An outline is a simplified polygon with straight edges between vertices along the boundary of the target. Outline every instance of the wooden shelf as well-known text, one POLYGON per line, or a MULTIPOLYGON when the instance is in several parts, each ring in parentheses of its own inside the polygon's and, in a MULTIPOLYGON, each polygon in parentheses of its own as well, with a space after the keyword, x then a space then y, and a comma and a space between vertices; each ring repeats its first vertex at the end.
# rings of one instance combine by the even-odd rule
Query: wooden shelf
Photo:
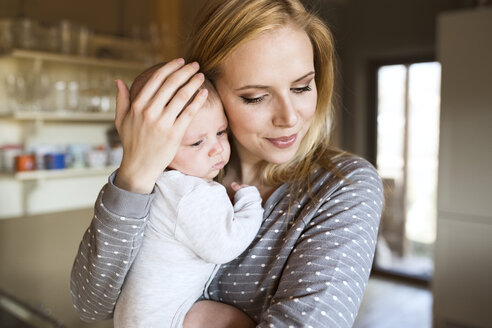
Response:
MULTIPOLYGON (((154 58, 155 49, 147 43, 124 38, 94 35, 89 39, 88 56, 83 56, 34 50, 17 49, 5 54, 0 54, 0 79, 9 75, 29 78, 33 74, 45 74, 50 76, 50 81, 78 81, 88 78, 98 79, 102 76, 120 76, 127 81, 137 72, 143 70, 150 65, 142 58, 154 58), (134 60, 102 58, 96 55, 104 54, 122 57, 130 52, 135 54, 134 60)), ((10 218, 92 206, 97 193, 106 179, 118 167, 111 166, 94 168, 74 168, 54 170, 40 170, 12 173, 0 173, 0 218, 10 218)), ((86 112, 74 110, 56 110, 55 99, 51 99, 42 106, 47 111, 13 111, 7 107, 11 100, 22 95, 18 93, 10 93, 0 87, 0 144, 56 144, 86 143, 90 145, 104 144, 108 141, 106 136, 107 131, 114 122, 115 112, 86 112)))
POLYGON ((122 60, 80 56, 46 52, 29 50, 15 49, 10 54, 11 57, 15 58, 36 60, 45 61, 51 61, 59 63, 75 64, 80 65, 96 66, 108 68, 129 69, 142 70, 148 66, 147 64, 139 62, 122 60))
POLYGON ((73 168, 54 170, 38 170, 21 172, 11 173, 13 174, 4 173, 0 174, 0 177, 14 179, 20 181, 45 180, 48 179, 59 179, 77 177, 85 177, 103 175, 108 176, 119 167, 115 166, 107 166, 109 167, 95 168, 73 168))
POLYGON ((80 122, 114 122, 115 112, 99 113, 88 113, 68 111, 42 112, 25 112, 19 111, 8 114, 4 114, 0 115, 0 118, 17 120, 24 121, 50 121, 73 122, 71 121, 80 122))

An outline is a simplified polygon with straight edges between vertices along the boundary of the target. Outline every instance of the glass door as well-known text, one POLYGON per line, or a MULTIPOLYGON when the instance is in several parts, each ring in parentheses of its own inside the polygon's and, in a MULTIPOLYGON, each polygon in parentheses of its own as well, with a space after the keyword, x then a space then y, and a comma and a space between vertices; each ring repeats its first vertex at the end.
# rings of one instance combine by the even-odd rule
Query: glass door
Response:
POLYGON ((437 61, 418 63, 380 66, 377 71, 377 149, 376 164, 385 188, 385 207, 383 212, 375 261, 375 269, 427 280, 433 276, 433 249, 436 233, 438 156, 441 66, 437 61))

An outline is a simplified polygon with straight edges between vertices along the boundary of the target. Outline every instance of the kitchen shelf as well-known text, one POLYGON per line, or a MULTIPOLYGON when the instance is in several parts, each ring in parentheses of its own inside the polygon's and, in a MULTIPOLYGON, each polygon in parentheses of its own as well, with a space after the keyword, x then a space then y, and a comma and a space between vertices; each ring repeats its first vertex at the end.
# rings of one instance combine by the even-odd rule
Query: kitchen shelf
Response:
POLYGON ((71 55, 47 52, 30 50, 14 49, 8 56, 19 59, 26 59, 44 61, 49 61, 59 63, 73 64, 80 65, 97 66, 106 68, 125 69, 135 69, 142 70, 148 66, 147 64, 140 62, 124 60, 102 58, 71 55))
MULTIPOLYGON (((95 196, 112 172, 116 170, 116 166, 95 168, 76 168, 53 170, 40 170, 12 173, 0 173, 0 218, 11 218, 88 207, 94 202, 95 196)), ((118 76, 127 82, 132 80, 137 73, 150 65, 144 61, 103 58, 97 57, 98 52, 117 55, 131 52, 144 59, 151 49, 148 44, 128 39, 103 36, 94 36, 91 40, 88 56, 54 53, 44 51, 17 49, 5 54, 0 54, 0 81, 8 76, 22 76, 26 79, 41 73, 50 77, 49 81, 80 81, 80 79, 102 79, 109 76, 118 76)), ((59 107, 54 96, 46 97, 42 107, 50 110, 40 111, 12 110, 7 106, 18 101, 13 97, 20 97, 21 93, 14 92, 0 87, 0 146, 4 144, 22 144, 28 147, 40 144, 59 144, 84 143, 95 146, 108 143, 108 131, 114 123, 115 111, 87 112, 65 109, 53 110, 59 107)), ((114 108, 114 95, 113 90, 106 95, 113 97, 110 103, 110 108, 114 108)))
POLYGON ((0 118, 8 119, 12 119, 20 121, 53 121, 68 122, 72 121, 77 122, 110 122, 114 121, 115 114, 114 112, 98 113, 88 113, 68 111, 42 112, 27 112, 18 111, 8 114, 4 114, 0 115, 0 118))
POLYGON ((96 176, 103 175, 108 176, 119 167, 115 166, 106 166, 108 167, 94 168, 72 168, 53 170, 38 170, 21 172, 11 173, 4 173, 0 174, 0 177, 9 178, 21 181, 46 180, 47 179, 60 179, 76 177, 83 177, 96 176))

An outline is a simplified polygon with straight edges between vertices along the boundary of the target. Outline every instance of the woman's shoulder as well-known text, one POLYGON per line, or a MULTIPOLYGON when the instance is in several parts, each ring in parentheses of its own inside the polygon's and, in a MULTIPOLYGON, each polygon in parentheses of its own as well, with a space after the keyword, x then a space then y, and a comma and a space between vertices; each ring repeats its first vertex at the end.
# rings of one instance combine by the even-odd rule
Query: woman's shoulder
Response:
POLYGON ((380 178, 376 168, 367 160, 359 156, 351 154, 345 154, 345 153, 330 157, 327 165, 322 165, 321 167, 314 169, 311 174, 312 183, 318 180, 323 180, 330 179, 330 181, 350 182, 354 177, 378 181, 380 178))
POLYGON ((374 166, 367 160, 355 155, 342 155, 333 159, 330 166, 313 170, 310 178, 298 183, 284 184, 277 189, 265 205, 266 215, 274 220, 283 220, 277 213, 284 213, 286 209, 294 217, 301 220, 307 225, 312 223, 314 218, 319 222, 330 219, 336 212, 342 217, 355 215, 359 218, 360 214, 350 214, 354 211, 369 211, 374 219, 371 224, 376 227, 379 221, 379 215, 383 202, 383 187, 379 176, 374 166))
POLYGON ((331 159, 329 167, 320 167, 313 169, 309 178, 297 183, 285 183, 278 188, 272 195, 273 200, 278 201, 285 198, 289 198, 294 189, 298 199, 307 198, 311 198, 319 200, 328 198, 338 192, 348 190, 348 186, 352 191, 363 190, 373 192, 373 197, 380 198, 382 191, 382 184, 381 179, 376 169, 370 162, 363 158, 356 155, 348 154, 342 154, 331 159))
POLYGON ((381 179, 375 167, 370 162, 363 158, 355 155, 345 154, 332 159, 330 168, 322 168, 315 171, 312 176, 311 185, 311 190, 320 197, 326 197, 327 195, 350 189, 354 192, 359 191, 374 193, 377 199, 382 192, 382 184, 381 179))
MULTIPOLYGON (((378 175, 375 167, 367 160, 359 156, 351 154, 344 154, 333 158, 332 161, 335 170, 344 175, 349 175, 354 173, 352 172, 366 172, 369 174, 374 174, 378 175)), ((327 170, 327 173, 333 173, 333 170, 327 170)))

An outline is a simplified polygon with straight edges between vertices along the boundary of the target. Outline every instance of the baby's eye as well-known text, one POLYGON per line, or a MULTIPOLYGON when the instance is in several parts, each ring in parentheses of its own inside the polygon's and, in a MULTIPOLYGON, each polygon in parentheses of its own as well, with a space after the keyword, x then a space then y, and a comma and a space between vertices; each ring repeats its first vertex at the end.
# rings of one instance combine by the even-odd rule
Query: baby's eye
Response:
POLYGON ((227 130, 225 128, 224 130, 217 132, 217 136, 227 135, 225 134, 227 134, 227 130))
POLYGON ((201 140, 199 141, 198 141, 190 145, 192 147, 197 147, 201 145, 203 141, 201 140))

